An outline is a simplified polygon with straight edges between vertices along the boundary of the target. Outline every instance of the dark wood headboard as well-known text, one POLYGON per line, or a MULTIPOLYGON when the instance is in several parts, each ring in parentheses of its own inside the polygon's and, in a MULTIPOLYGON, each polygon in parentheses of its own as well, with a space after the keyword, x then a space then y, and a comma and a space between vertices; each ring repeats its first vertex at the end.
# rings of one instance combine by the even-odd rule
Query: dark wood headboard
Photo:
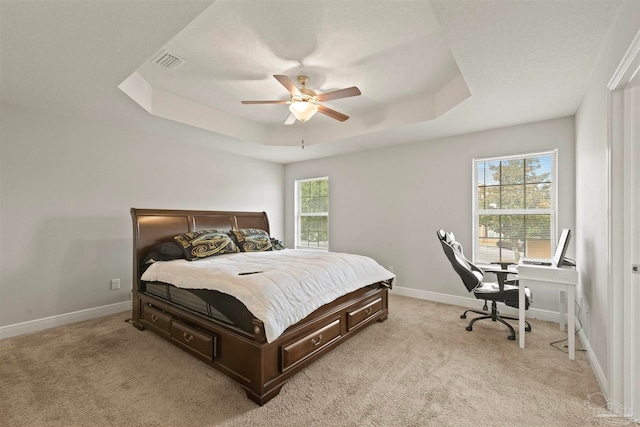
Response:
POLYGON ((159 243, 173 241, 173 237, 180 234, 205 229, 216 229, 222 231, 243 228, 255 228, 264 230, 270 234, 268 218, 265 212, 204 211, 198 210, 179 210, 145 209, 131 208, 133 226, 133 287, 138 289, 140 275, 139 268, 140 262, 149 252, 152 247, 159 243))

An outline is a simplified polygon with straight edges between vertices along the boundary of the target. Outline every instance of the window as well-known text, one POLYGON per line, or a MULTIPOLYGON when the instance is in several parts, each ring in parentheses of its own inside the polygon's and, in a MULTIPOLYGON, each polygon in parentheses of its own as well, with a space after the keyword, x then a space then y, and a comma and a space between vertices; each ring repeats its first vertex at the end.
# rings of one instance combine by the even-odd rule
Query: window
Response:
POLYGON ((473 257, 475 261, 487 263, 496 262, 518 262, 522 256, 534 258, 551 258, 557 242, 556 221, 557 198, 556 183, 556 151, 524 155, 474 160, 474 187, 473 216, 474 220, 473 257))
POLYGON ((295 244, 297 248, 310 248, 328 250, 329 244, 328 222, 329 200, 329 192, 328 177, 302 180, 297 180, 295 184, 296 216, 295 239, 295 244))

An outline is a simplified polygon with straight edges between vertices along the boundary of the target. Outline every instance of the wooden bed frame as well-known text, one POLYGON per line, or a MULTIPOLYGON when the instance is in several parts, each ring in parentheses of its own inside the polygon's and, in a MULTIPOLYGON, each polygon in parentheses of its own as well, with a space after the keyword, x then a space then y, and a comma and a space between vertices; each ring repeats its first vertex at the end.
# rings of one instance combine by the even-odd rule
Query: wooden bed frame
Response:
POLYGON ((171 241, 178 234, 204 229, 230 230, 237 228, 258 228, 270 232, 266 212, 205 211, 140 209, 132 208, 133 232, 133 297, 132 320, 134 326, 140 330, 148 329, 235 380, 244 388, 249 398, 261 406, 277 395, 286 381, 297 372, 336 347, 354 334, 376 321, 384 321, 388 315, 388 287, 382 283, 376 283, 348 294, 320 308, 298 323, 290 327, 272 343, 266 342, 263 322, 253 319, 253 334, 169 302, 146 293, 146 284, 140 280, 140 263, 155 244, 171 241))

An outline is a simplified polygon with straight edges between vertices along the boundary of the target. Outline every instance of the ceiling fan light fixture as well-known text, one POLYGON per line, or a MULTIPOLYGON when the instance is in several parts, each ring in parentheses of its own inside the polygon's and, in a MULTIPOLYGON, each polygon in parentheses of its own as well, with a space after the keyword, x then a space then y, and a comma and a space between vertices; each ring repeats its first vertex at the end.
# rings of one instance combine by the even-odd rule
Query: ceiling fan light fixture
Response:
POLYGON ((289 108, 291 113, 285 121, 284 125, 291 125, 297 120, 304 123, 313 117, 318 110, 322 114, 339 121, 343 122, 350 117, 323 105, 322 102, 332 100, 361 95, 360 90, 354 86, 347 88, 335 90, 318 95, 312 90, 305 87, 310 79, 306 76, 300 75, 297 79, 301 87, 299 89, 292 80, 287 75, 274 75, 272 76, 288 90, 291 97, 289 101, 281 100, 259 101, 241 101, 242 104, 289 104, 289 108))
POLYGON ((289 107, 292 114, 301 122, 305 122, 311 118, 317 111, 318 107, 316 104, 304 101, 299 101, 297 102, 292 102, 289 107))

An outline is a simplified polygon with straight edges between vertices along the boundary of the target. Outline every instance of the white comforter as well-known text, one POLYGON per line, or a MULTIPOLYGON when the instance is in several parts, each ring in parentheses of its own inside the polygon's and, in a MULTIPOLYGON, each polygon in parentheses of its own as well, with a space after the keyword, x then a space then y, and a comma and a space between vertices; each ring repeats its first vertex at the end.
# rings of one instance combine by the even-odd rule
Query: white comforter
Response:
POLYGON ((146 281, 160 281, 183 288, 216 290, 233 296, 243 303, 259 319, 264 323, 267 342, 275 340, 285 329, 301 320, 321 306, 362 287, 385 280, 395 281, 395 275, 384 268, 371 258, 352 254, 285 249, 280 251, 248 252, 215 256, 195 261, 178 260, 153 263, 144 273, 141 278, 146 281))

